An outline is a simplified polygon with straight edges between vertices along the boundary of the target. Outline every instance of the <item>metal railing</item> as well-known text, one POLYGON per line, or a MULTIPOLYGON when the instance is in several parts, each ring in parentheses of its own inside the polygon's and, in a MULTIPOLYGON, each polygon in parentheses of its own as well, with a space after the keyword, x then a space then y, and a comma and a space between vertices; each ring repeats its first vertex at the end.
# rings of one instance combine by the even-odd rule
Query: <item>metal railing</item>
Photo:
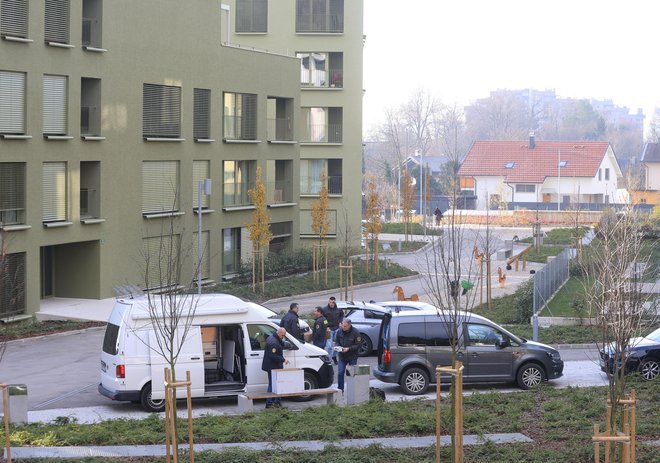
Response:
POLYGON ((269 118, 267 121, 267 134, 268 140, 275 141, 293 141, 293 133, 292 122, 291 118, 287 117, 285 118, 269 118))
POLYGON ((267 200, 268 204, 289 203, 293 201, 292 192, 292 181, 288 180, 283 180, 279 181, 271 182, 266 182, 267 200))
POLYGON ((533 314, 536 315, 547 305, 554 295, 566 282, 570 276, 570 261, 575 257, 576 253, 575 249, 571 248, 567 248, 560 252, 557 256, 541 269, 536 272, 534 276, 533 305, 533 314))
MULTIPOLYGON (((322 187, 321 179, 319 177, 309 176, 301 176, 300 194, 320 194, 322 187)), ((342 176, 329 176, 327 180, 328 193, 332 195, 338 195, 342 194, 342 186, 343 180, 342 176)))
POLYGON ((343 88, 343 69, 333 69, 329 70, 321 69, 317 69, 313 70, 303 69, 301 76, 301 83, 303 87, 334 88, 343 88))
POLYGON ((98 19, 94 18, 82 18, 82 45, 85 46, 97 47, 100 46, 100 30, 99 23, 98 19))
POLYGON ((301 141, 311 143, 342 143, 343 137, 343 128, 342 124, 309 124, 304 128, 304 132, 301 136, 301 141))

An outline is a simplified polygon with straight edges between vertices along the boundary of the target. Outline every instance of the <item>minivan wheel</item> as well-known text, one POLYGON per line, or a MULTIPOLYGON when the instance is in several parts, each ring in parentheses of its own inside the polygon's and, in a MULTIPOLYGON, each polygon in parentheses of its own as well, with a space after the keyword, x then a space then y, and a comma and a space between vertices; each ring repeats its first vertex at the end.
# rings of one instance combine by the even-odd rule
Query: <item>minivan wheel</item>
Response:
POLYGON ((411 368, 406 370, 402 376, 399 383, 406 395, 419 395, 425 393, 428 388, 429 382, 429 376, 423 369, 417 368, 411 368))
MULTIPOLYGON (((314 389, 318 389, 318 380, 316 376, 311 372, 305 371, 304 374, 304 390, 314 389)), ((291 397, 291 400, 300 402, 313 400, 314 396, 310 395, 303 395, 299 396, 295 396, 291 397)))
POLYGON ((651 358, 647 358, 640 364, 639 370, 643 379, 647 381, 651 381, 654 380, 660 376, 660 363, 657 359, 651 358))
POLYGON ((165 410, 165 399, 156 400, 152 399, 152 393, 151 382, 148 382, 143 388, 140 395, 140 402, 144 410, 148 412, 161 412, 165 410))
POLYGON ((358 351, 358 356, 360 357, 369 356, 372 352, 373 348, 372 343, 368 336, 361 334, 360 337, 362 341, 361 342, 358 351))
POLYGON ((520 368, 517 375, 517 383, 521 389, 526 390, 538 385, 545 380, 545 373, 542 367, 536 364, 531 363, 527 364, 520 368))

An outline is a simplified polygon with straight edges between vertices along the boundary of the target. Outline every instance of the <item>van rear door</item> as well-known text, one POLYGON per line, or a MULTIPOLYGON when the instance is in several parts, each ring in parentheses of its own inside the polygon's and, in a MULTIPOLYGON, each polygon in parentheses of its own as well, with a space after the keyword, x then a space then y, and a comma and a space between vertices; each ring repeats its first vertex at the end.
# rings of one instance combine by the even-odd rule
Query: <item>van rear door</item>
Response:
MULTIPOLYGON (((190 370, 191 380, 191 397, 204 397, 204 369, 201 330, 200 326, 190 326, 186 334, 184 328, 178 328, 175 339, 175 349, 181 344, 181 349, 177 358, 175 370, 177 382, 186 380, 186 372, 190 370)), ((163 356, 159 347, 158 340, 154 331, 150 331, 149 336, 152 391, 152 398, 158 400, 164 398, 164 369, 169 367, 169 363, 163 356)), ((185 391, 186 387, 179 387, 177 391, 185 391)))

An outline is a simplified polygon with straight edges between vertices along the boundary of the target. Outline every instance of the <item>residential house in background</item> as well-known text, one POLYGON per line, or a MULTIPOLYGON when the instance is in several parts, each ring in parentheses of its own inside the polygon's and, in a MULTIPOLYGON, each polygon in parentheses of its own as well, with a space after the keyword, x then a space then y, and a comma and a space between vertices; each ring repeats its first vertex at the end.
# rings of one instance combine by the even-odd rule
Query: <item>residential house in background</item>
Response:
POLYGON ((640 163, 643 169, 643 183, 642 188, 638 188, 631 192, 634 204, 660 205, 660 143, 646 143, 640 159, 640 163))
POLYGON ((527 142, 515 141, 476 141, 472 146, 459 170, 462 185, 464 178, 473 179, 477 209, 517 208, 564 209, 578 205, 586 209, 600 209, 605 205, 623 201, 617 197, 617 182, 621 174, 614 152, 608 142, 536 141, 532 134, 527 142))

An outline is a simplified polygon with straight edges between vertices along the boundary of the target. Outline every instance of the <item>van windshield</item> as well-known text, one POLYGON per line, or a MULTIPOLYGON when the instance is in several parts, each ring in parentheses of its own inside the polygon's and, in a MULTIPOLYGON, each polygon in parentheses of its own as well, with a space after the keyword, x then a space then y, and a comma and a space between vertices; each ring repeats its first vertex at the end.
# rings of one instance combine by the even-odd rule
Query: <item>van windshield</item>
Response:
POLYGON ((109 323, 108 322, 104 337, 102 350, 106 353, 113 355, 118 355, 119 326, 109 323))

